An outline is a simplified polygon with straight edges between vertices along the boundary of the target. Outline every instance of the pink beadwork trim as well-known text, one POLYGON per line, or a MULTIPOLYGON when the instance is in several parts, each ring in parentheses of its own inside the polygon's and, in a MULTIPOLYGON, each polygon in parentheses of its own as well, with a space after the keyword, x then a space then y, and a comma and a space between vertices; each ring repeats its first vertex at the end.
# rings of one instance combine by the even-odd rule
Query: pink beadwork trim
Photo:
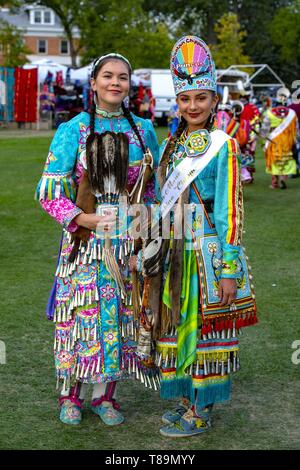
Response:
POLYGON ((74 404, 80 408, 84 407, 83 406, 83 400, 71 395, 67 396, 63 396, 59 397, 59 406, 60 406, 67 400, 74 404))
POLYGON ((116 410, 120 410, 120 406, 116 401, 116 400, 105 395, 102 395, 99 399, 95 399, 91 402, 91 406, 96 407, 100 405, 105 401, 112 403, 113 408, 116 410))

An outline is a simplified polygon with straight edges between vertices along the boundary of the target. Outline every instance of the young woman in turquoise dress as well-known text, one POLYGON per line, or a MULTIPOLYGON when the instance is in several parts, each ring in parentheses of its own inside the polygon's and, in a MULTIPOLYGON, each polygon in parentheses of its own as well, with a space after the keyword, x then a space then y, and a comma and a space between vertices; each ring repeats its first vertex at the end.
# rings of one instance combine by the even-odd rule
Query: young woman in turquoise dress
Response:
POLYGON ((149 148, 153 158, 150 164, 151 170, 158 164, 158 147, 155 133, 151 122, 132 115, 124 104, 124 99, 129 95, 131 71, 131 66, 125 57, 115 53, 100 57, 94 61, 91 79, 94 101, 90 114, 83 112, 68 122, 60 125, 53 139, 43 173, 35 194, 43 208, 63 226, 63 231, 54 284, 47 308, 48 318, 55 323, 54 349, 57 386, 61 383, 62 387, 59 401, 61 422, 68 424, 77 424, 81 423, 83 404, 88 384, 93 384, 91 408, 108 425, 121 424, 124 419, 116 399, 116 383, 135 374, 139 359, 136 355, 136 332, 137 324, 133 311, 131 270, 141 269, 141 253, 129 238, 126 231, 119 230, 112 232, 115 222, 122 217, 119 204, 121 195, 128 202, 133 189, 141 189, 143 203, 150 204, 155 200, 154 181, 152 176, 142 190, 139 184, 143 179, 144 157, 149 148))
POLYGON ((181 120, 176 133, 162 144, 158 173, 161 195, 161 214, 164 221, 171 217, 171 240, 162 242, 164 256, 161 309, 156 322, 156 360, 161 372, 161 398, 179 400, 178 406, 173 410, 166 412, 162 418, 164 425, 159 432, 166 437, 189 437, 209 430, 211 425, 211 413, 213 405, 230 399, 231 374, 239 369, 239 344, 237 333, 245 326, 256 323, 256 310, 252 283, 241 242, 243 222, 243 203, 240 173, 240 152, 236 141, 215 126, 215 114, 217 103, 215 66, 207 45, 199 38, 186 35, 175 44, 171 57, 171 69, 181 120))

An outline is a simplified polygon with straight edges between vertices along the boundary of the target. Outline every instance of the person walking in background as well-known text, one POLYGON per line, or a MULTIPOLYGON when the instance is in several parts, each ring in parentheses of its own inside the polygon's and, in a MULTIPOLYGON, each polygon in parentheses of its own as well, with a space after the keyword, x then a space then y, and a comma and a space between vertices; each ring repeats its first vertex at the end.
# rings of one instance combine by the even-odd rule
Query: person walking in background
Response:
POLYGON ((261 134, 265 139, 265 144, 264 148, 266 165, 266 172, 272 175, 271 189, 287 189, 286 183, 288 175, 293 175, 297 173, 297 168, 296 161, 293 156, 293 150, 296 143, 297 135, 297 116, 294 110, 287 107, 287 101, 291 92, 286 88, 281 88, 277 93, 277 104, 274 108, 269 108, 264 112, 262 121, 261 134))

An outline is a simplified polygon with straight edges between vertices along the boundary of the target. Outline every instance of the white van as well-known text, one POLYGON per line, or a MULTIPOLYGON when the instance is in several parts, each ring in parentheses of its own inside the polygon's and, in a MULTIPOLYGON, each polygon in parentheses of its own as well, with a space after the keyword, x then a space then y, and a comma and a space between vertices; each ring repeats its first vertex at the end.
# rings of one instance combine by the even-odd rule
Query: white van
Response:
POLYGON ((169 69, 138 69, 134 71, 134 74, 141 78, 145 80, 149 80, 153 97, 155 98, 155 118, 166 118, 168 115, 171 108, 175 103, 175 95, 171 73, 169 69))

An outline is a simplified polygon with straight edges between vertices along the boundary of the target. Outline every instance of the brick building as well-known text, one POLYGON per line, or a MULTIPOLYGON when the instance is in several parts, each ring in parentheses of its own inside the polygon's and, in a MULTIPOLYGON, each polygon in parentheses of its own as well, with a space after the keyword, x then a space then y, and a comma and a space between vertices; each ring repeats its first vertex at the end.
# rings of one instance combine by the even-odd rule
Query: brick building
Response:
MULTIPOLYGON (((49 8, 36 5, 25 5, 16 13, 11 13, 8 8, 0 8, 0 18, 6 21, 23 32, 24 42, 33 53, 28 55, 29 62, 34 62, 43 58, 46 58, 67 66, 71 66, 70 46, 68 40, 66 39, 64 29, 55 13, 49 8)), ((74 30, 74 37, 79 39, 79 31, 74 30)), ((1 50, 0 52, 0 64, 1 62, 1 50)))

